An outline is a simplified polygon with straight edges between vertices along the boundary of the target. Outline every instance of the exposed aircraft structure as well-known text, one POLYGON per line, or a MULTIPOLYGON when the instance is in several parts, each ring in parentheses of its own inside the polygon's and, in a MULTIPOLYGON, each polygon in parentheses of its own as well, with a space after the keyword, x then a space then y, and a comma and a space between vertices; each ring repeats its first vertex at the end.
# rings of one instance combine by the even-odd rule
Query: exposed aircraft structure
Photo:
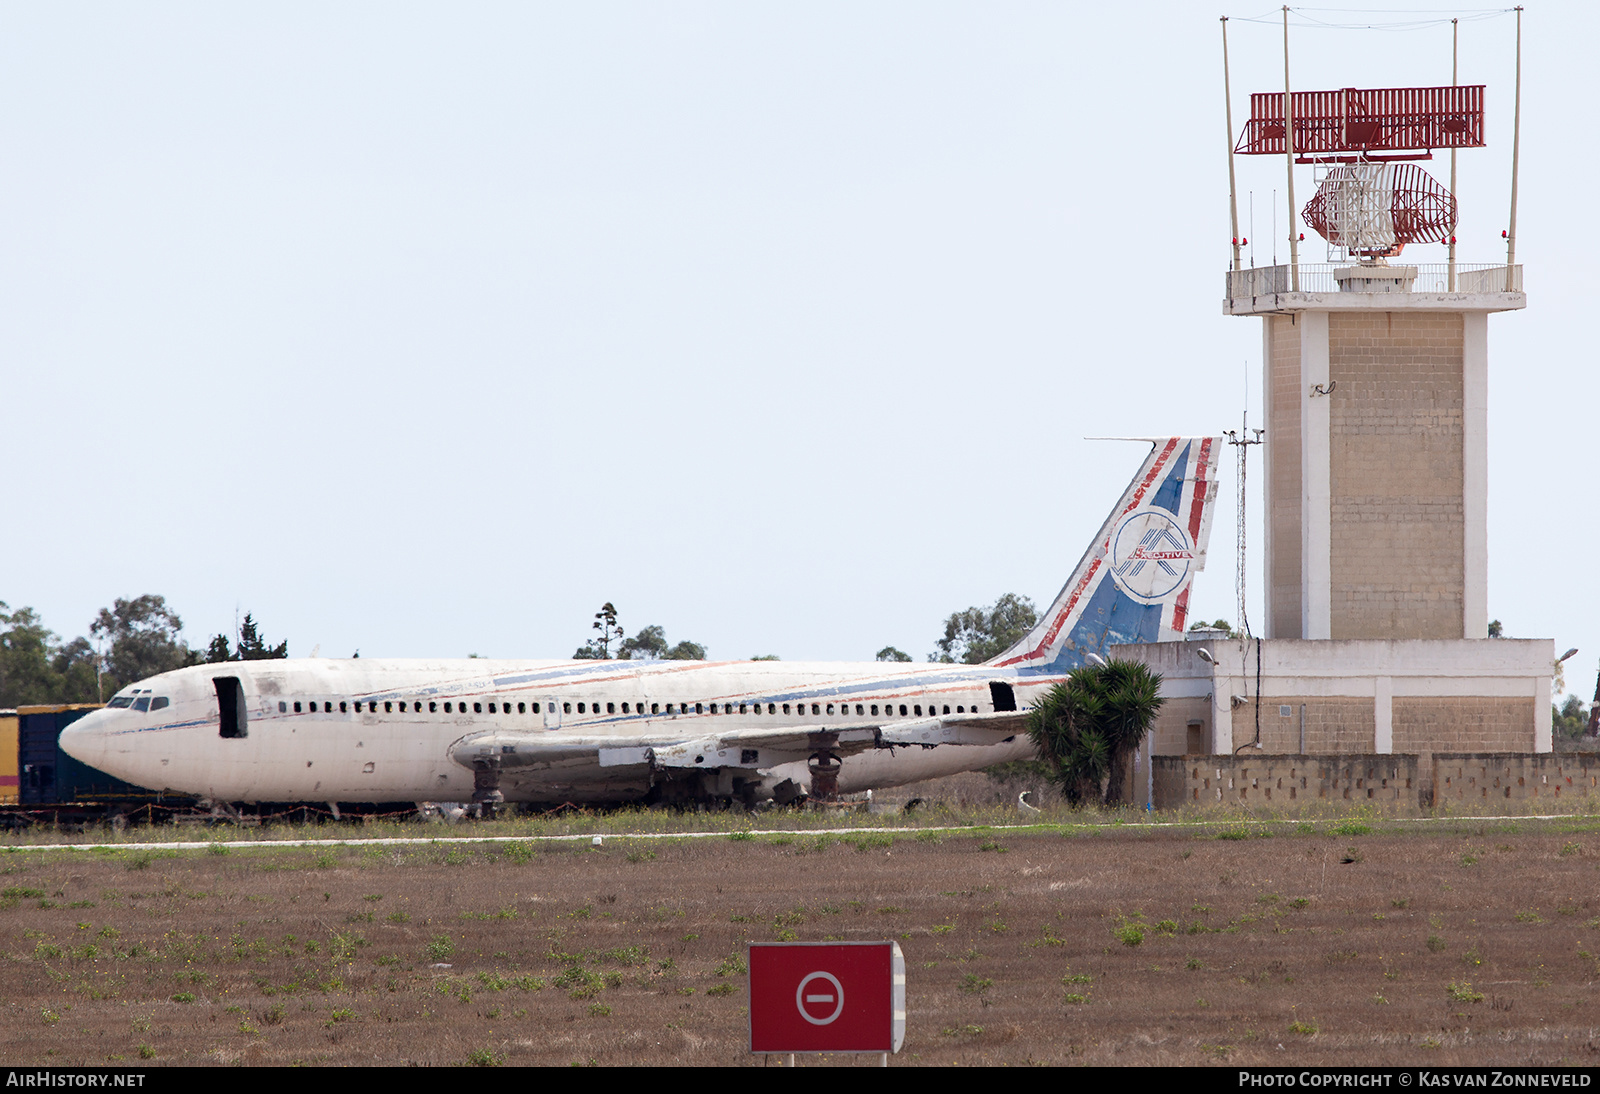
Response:
POLYGON ((138 785, 196 795, 216 801, 621 803, 630 801, 791 800, 893 786, 1027 756, 1026 710, 1033 697, 1110 644, 1159 641, 1184 631, 1192 576, 1203 567, 1221 439, 1174 438, 1157 442, 1048 612, 1023 640, 986 665, 863 663, 311 659, 238 662, 181 669, 138 683, 62 732, 60 746, 77 759, 138 785))

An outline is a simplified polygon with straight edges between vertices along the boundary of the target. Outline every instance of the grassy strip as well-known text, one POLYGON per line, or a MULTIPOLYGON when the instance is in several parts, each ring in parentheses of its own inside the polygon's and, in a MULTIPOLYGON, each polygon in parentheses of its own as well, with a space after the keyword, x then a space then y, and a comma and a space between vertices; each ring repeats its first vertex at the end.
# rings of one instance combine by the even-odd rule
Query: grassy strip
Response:
POLYGON ((1197 838, 1229 840, 1305 836, 1354 837, 1414 833, 1431 835, 1530 832, 1582 833, 1600 831, 1600 816, 1589 814, 1471 816, 1451 813, 1428 817, 1392 816, 1365 807, 1313 818, 1221 811, 1160 819, 1135 811, 1064 810, 1019 824, 1010 810, 934 811, 922 817, 882 816, 865 825, 862 813, 766 814, 759 828, 747 814, 689 814, 648 810, 623 810, 557 819, 525 818, 464 824, 465 832, 447 832, 417 822, 364 825, 334 837, 327 834, 333 825, 283 825, 268 830, 216 828, 203 839, 151 840, 155 830, 106 831, 89 840, 51 832, 13 834, 0 847, 7 853, 55 849, 107 853, 121 850, 226 853, 232 850, 287 848, 325 849, 448 846, 503 846, 586 843, 603 847, 635 840, 650 842, 716 838, 783 842, 805 835, 852 841, 906 837, 975 836, 1047 836, 1070 839, 1191 830, 1197 838))

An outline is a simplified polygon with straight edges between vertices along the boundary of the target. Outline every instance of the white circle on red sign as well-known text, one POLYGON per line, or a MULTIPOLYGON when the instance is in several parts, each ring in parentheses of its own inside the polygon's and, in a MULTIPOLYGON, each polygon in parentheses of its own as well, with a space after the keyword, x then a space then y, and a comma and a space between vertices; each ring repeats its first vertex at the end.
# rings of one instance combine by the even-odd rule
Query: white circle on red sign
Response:
POLYGON ((828 1025, 838 1018, 843 1008, 843 990, 840 981, 830 973, 818 971, 810 974, 801 980, 796 992, 796 1004, 800 1014, 808 1022, 814 1025, 828 1025), (807 988, 816 981, 826 981, 832 988, 831 993, 820 987, 808 993, 807 988), (830 1005, 833 1009, 820 1018, 813 1008, 823 1009, 830 1005))

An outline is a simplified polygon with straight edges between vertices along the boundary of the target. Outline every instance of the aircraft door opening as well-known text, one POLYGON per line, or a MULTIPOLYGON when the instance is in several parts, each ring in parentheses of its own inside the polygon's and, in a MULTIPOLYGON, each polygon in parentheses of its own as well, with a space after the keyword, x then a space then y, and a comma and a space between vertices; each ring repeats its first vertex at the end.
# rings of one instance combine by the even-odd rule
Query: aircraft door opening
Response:
POLYGON ((230 676, 218 676, 213 681, 218 701, 219 721, 219 736, 225 738, 244 738, 248 736, 248 717, 245 696, 239 678, 230 676))
POLYGON ((1013 712, 1017 710, 1015 695, 1012 685, 1008 682, 996 681, 991 681, 989 685, 994 712, 1013 712))

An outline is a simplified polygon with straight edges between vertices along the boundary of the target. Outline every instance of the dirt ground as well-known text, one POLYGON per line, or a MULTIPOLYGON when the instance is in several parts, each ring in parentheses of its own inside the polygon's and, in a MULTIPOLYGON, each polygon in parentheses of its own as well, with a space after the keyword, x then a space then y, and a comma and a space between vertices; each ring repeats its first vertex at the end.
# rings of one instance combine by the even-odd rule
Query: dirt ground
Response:
MULTIPOLYGON (((0 1063, 15 1064, 779 1064, 748 1053, 746 942, 899 939, 908 968, 908 1034, 893 1064, 1600 1064, 1600 823, 1575 817, 1555 831, 1491 819, 1410 835, 1394 827, 1285 825, 1268 839, 1232 832, 917 833, 844 837, 810 834, 580 843, 165 852, 142 850, 0 852, 0 945, 5 1021, 0 1028, 0 1063)), ((876 1057, 801 1058, 802 1065, 876 1063, 876 1057)))

